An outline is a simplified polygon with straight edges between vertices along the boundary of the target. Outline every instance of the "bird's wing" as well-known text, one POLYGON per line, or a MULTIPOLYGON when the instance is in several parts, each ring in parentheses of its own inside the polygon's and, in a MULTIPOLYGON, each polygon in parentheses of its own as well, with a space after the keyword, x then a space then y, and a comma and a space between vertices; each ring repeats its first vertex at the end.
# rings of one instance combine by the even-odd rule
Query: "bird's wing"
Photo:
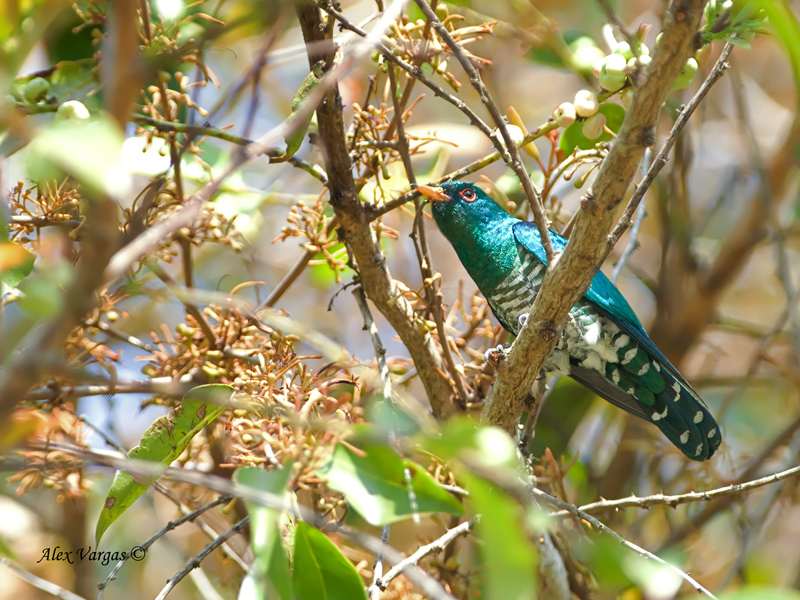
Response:
POLYGON ((596 370, 583 367, 574 363, 570 365, 570 376, 577 381, 595 393, 613 404, 619 408, 648 421, 651 421, 650 415, 646 413, 641 403, 637 401, 635 397, 630 394, 624 392, 618 387, 611 383, 596 370))
MULTIPOLYGON (((679 372, 650 339, 644 330, 638 318, 624 297, 614 285, 602 272, 598 271, 584 297, 599 309, 627 334, 634 338, 641 348, 647 352, 651 358, 657 361, 677 380, 701 401, 699 396, 679 372)), ((513 231, 516 241, 526 250, 532 253, 546 265, 547 259, 538 229, 534 223, 520 221, 514 225, 513 231)), ((556 232, 550 230, 550 235, 554 248, 558 252, 563 252, 568 240, 556 232)))

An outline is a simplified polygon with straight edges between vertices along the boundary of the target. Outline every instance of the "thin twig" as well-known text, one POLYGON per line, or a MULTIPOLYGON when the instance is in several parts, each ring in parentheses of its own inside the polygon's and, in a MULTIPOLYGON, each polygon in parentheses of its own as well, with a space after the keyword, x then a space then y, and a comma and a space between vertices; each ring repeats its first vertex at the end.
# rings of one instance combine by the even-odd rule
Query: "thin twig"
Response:
MULTIPOLYGON (((215 507, 230 501, 232 496, 220 496, 220 497, 202 506, 174 521, 170 521, 160 530, 139 546, 145 551, 167 533, 188 522, 193 521, 207 511, 215 507)), ((114 580, 116 579, 116 575, 128 559, 126 558, 117 563, 104 581, 97 586, 100 591, 97 599, 100 600, 106 587, 114 580)))
MULTIPOLYGON (((643 222, 647 214, 645 205, 640 203, 636 213, 636 216, 627 245, 622 255, 612 271, 611 282, 616 284, 625 266, 638 246, 639 233, 643 222)), ((642 170, 646 172, 649 167, 649 163, 652 156, 652 151, 648 148, 645 153, 642 163, 642 170)))
MULTIPOLYGON (((376 557, 373 568, 373 577, 371 586, 367 590, 370 600, 379 600, 380 596, 380 592, 385 588, 380 587, 383 575, 383 552, 381 551, 376 557)), ((385 525, 381 531, 382 550, 388 543, 390 531, 390 525, 385 525)))
POLYGON ((411 555, 398 563, 382 578, 376 584, 381 590, 385 590, 389 583, 404 571, 409 565, 416 565, 424 558, 434 553, 444 551, 447 546, 453 541, 459 537, 467 535, 473 530, 476 520, 472 519, 449 530, 439 538, 431 543, 421 547, 411 555))
POLYGON ((695 95, 679 114, 663 146, 642 180, 637 186, 633 195, 612 233, 608 236, 607 245, 607 253, 614 247, 621 236, 631 223, 633 215, 642 199, 660 171, 665 166, 670 152, 675 142, 691 116, 713 86, 722 76, 729 67, 727 60, 733 48, 732 43, 727 43, 714 67, 695 95))
MULTIPOLYGON (((673 495, 657 494, 641 497, 632 496, 613 500, 602 500, 580 506, 578 510, 589 513, 595 513, 632 507, 636 508, 647 509, 654 506, 665 505, 673 508, 682 504, 711 501, 717 498, 745 493, 789 478, 800 473, 800 465, 774 474, 743 483, 738 483, 711 490, 673 495)), ((549 515, 553 517, 564 517, 573 514, 567 510, 562 510, 549 515)))
POLYGON ((570 504, 548 494, 534 487, 529 487, 531 493, 537 498, 548 504, 555 506, 591 524, 596 529, 605 533, 622 545, 643 557, 654 561, 674 572, 691 585, 698 592, 712 599, 717 600, 714 595, 685 572, 654 554, 624 538, 613 530, 588 513, 570 504))
POLYGON ((380 377, 383 384, 383 396, 387 401, 391 401, 392 395, 392 385, 388 368, 386 361, 386 351, 381 341, 378 330, 368 306, 366 296, 362 287, 359 286, 354 288, 352 292, 355 298, 362 315, 364 322, 364 328, 368 331, 375 353, 380 377))
MULTIPOLYGON (((187 312, 193 317, 202 331, 208 343, 210 348, 218 348, 218 339, 216 334, 199 308, 194 304, 188 301, 185 294, 178 294, 177 297, 181 299, 187 312)), ((153 273, 173 292, 179 290, 183 291, 177 283, 155 262, 150 262, 148 266, 153 273)))
POLYGON ((77 228, 82 222, 77 219, 56 219, 52 217, 36 215, 11 215, 10 220, 11 224, 24 226, 45 227, 54 227, 77 228))
MULTIPOLYGON (((317 255, 317 250, 306 250, 267 298, 261 303, 256 311, 257 312, 267 307, 273 307, 283 295, 291 286, 305 269, 312 258, 317 255)), ((325 232, 326 238, 336 227, 338 222, 335 216, 327 224, 325 232)))
POLYGON ((126 334, 117 330, 99 319, 93 322, 88 321, 84 322, 85 325, 99 329, 111 337, 125 342, 149 353, 153 353, 157 350, 155 347, 131 335, 126 334))
POLYGON ((488 91, 481 78, 480 74, 472 62, 439 19, 425 0, 415 0, 417 5, 437 32, 448 45, 457 59, 468 75, 471 83, 478 93, 483 103, 487 108, 502 136, 502 143, 493 131, 488 135, 492 141, 519 179, 528 198, 547 258, 549 264, 553 264, 555 253, 549 234, 548 224, 540 196, 534 188, 529 175, 522 162, 518 147, 511 138, 505 120, 488 91))
POLYGON ((156 394, 173 397, 181 397, 199 383, 187 375, 177 379, 169 377, 159 377, 140 380, 120 380, 113 384, 89 384, 72 386, 64 383, 51 383, 48 387, 30 391, 23 397, 23 401, 36 401, 116 394, 156 394))
MULTIPOLYGON (((495 151, 457 170, 450 173, 431 183, 434 185, 448 181, 462 179, 502 159, 501 152, 495 151)), ((371 208, 368 216, 372 220, 421 196, 418 191, 411 191, 379 206, 371 208)), ((544 136, 558 128, 558 124, 553 120, 549 120, 530 132, 523 139, 519 146, 524 146, 544 136)))
MULTIPOLYGON (((390 62, 398 66, 432 90, 434 94, 446 100, 466 115, 472 123, 491 139, 492 135, 492 130, 464 101, 449 93, 425 75, 420 67, 416 67, 395 55, 391 50, 380 41, 376 41, 375 48, 390 62)), ((329 5, 322 3, 319 7, 332 16, 346 28, 363 37, 367 38, 367 33, 329 5)))
POLYGON ((219 536, 207 545, 197 554, 187 562, 185 566, 172 577, 162 589, 155 600, 163 600, 181 580, 185 578, 191 571, 199 567, 202 562, 205 558, 229 539, 235 535, 239 534, 250 521, 249 515, 239 521, 226 532, 219 536))
POLYGON ((4 565, 22 580, 34 587, 50 595, 63 600, 86 600, 85 598, 74 593, 56 584, 41 578, 24 569, 12 561, 10 558, 4 556, 0 558, 0 565, 4 565))
MULTIPOLYGON (((728 495, 716 499, 705 507, 700 512, 693 515, 691 519, 672 532, 668 538, 662 542, 659 551, 673 546, 689 535, 697 531, 715 516, 732 504, 734 496, 728 495)), ((755 457, 751 460, 747 467, 738 478, 738 482, 744 483, 753 478, 766 460, 780 447, 789 442, 800 430, 800 417, 798 417, 785 428, 755 457)))
MULTIPOLYGON (((621 21, 616 15, 608 1, 609 0, 597 0, 606 15, 608 22, 616 28, 629 44, 632 52, 637 56, 639 55, 639 50, 637 40, 627 29, 621 21)), ((610 51, 612 52, 616 49, 611 46, 610 51)))
MULTIPOLYGON (((440 284, 433 288, 434 273, 424 224, 421 198, 416 197, 414 201, 415 207, 412 235, 431 313, 436 325, 443 357, 451 379, 454 383, 462 404, 466 403, 469 398, 461 375, 457 370, 448 341, 443 318, 443 297, 440 290, 440 284)), ((402 109, 394 91, 397 84, 393 69, 389 69, 389 80, 393 91, 391 95, 396 120, 398 151, 400 155, 410 184, 416 183, 409 147, 402 115, 397 113, 402 109)))

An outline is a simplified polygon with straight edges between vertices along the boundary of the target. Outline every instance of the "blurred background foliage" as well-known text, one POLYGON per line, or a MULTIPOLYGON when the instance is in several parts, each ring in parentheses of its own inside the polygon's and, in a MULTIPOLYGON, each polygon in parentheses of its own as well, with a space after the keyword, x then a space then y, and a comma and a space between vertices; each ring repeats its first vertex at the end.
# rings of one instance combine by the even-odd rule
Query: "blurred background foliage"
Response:
MULTIPOLYGON (((45 548, 88 548, 112 478, 110 471, 40 445, 47 440, 79 448, 131 450, 155 419, 177 406, 188 389, 205 382, 228 385, 237 402, 194 437, 177 464, 230 479, 236 467, 285 468, 292 476, 278 483, 241 474, 242 483, 289 495, 323 519, 377 535, 391 521, 390 544, 408 555, 472 515, 483 514, 478 531, 419 564, 455 597, 523 598, 535 593, 533 535, 542 512, 494 485, 516 471, 513 446, 456 421, 439 430, 409 351, 379 310, 372 310, 401 415, 381 408, 386 391, 353 283, 355 275, 328 201, 323 144, 315 116, 302 114, 304 97, 315 98, 303 36, 291 1, 32 1, 0 4, 0 188, 5 199, 0 217, 0 399, 14 410, 0 430, 5 475, 0 502, 0 554, 25 570, 89 599, 112 570, 115 561, 38 562, 45 548), (408 501, 408 473, 418 480, 421 506, 408 501), (190 209, 188 221, 158 230, 190 209), (375 509, 373 495, 392 506, 375 509)), ((603 499, 708 490, 800 465, 800 308, 798 67, 796 2, 734 3, 728 15, 768 16, 735 47, 729 69, 685 128, 666 167, 648 193, 636 249, 617 282, 657 344, 694 385, 722 426, 724 445, 711 462, 690 464, 655 428, 633 419, 570 380, 559 380, 545 401, 528 449, 530 469, 542 489, 576 506, 603 499)), ((473 58, 499 108, 532 132, 581 89, 601 90, 590 64, 622 39, 600 2, 585 0, 462 0, 436 6, 473 58)), ((625 538, 666 558, 715 593, 734 598, 797 598, 800 585, 800 499, 796 478, 724 500, 604 511, 597 515, 625 538)), ((433 181, 494 152, 490 141, 458 110, 395 69, 370 48, 343 54, 338 84, 359 200, 376 210, 409 190, 409 175, 397 149, 392 94, 407 108, 403 119, 417 182, 433 181)), ((449 245, 413 203, 382 213, 372 228, 392 274, 415 312, 415 324, 453 354, 455 369, 445 369, 467 417, 476 423, 493 374, 482 353, 507 340, 449 245), (430 246, 431 274, 425 274, 412 233, 430 246)), ((669 598, 696 594, 670 572, 568 519, 551 529, 579 597, 669 598)), ((107 598, 156 598, 167 580, 214 538, 258 508, 231 500, 157 540, 143 562, 126 562, 104 593, 107 598)), ((113 551, 134 548, 177 517, 217 497, 203 486, 169 482, 151 489, 109 528, 100 547, 113 551)), ((524 157, 555 229, 563 230, 576 210, 602 152, 581 163, 569 179, 555 176, 560 138, 557 128, 524 157)), ((448 50, 422 56, 423 15, 413 1, 383 38, 402 57, 483 116, 481 100, 448 50)), ((265 552, 246 528, 170 593, 175 598, 235 598, 243 588, 244 563, 264 561, 265 552)), ((609 3, 617 20, 653 50, 667 3, 655 0, 609 3)), ((531 217, 517 177, 499 160, 469 175, 512 212, 531 217)), ((660 118, 659 143, 713 65, 723 45, 720 39, 698 51, 695 81, 671 94, 660 118)), ((285 523, 266 511, 260 526, 296 531, 295 577, 306 554, 325 547, 316 530, 285 523)), ((374 555, 342 534, 328 536, 367 586, 372 581, 374 555)), ((335 6, 352 23, 373 28, 385 2, 345 0, 335 6)), ((0 567, 0 597, 47 597, 0 567)), ((423 589, 401 575, 390 583, 382 598, 418 598, 423 589)), ((623 110, 619 94, 609 101, 607 127, 615 132, 623 110)), ((331 21, 333 36, 345 49, 357 46, 353 33, 331 21)), ((625 236, 602 269, 610 274, 630 238, 625 236)), ((295 580, 297 597, 319 594, 295 580)))

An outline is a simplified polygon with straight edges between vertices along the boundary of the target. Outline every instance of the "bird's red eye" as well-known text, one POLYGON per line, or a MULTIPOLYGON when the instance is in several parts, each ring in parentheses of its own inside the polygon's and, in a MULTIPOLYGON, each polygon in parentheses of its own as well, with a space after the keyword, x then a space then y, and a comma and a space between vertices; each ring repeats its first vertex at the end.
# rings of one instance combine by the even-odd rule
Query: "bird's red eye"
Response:
POLYGON ((460 192, 460 196, 467 202, 471 202, 475 201, 477 197, 475 191, 471 188, 467 188, 460 192))

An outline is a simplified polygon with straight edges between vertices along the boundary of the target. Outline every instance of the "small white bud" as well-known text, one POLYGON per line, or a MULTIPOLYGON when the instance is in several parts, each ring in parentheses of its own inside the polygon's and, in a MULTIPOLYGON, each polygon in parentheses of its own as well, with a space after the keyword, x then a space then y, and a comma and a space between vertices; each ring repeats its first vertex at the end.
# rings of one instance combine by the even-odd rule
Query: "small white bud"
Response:
POLYGON ((564 102, 557 107, 553 114, 556 121, 560 127, 567 127, 575 122, 577 116, 575 105, 569 102, 564 102))
POLYGON ((582 128, 582 132, 585 137, 590 140, 597 139, 603 133, 603 129, 606 123, 606 116, 598 112, 588 118, 584 123, 582 128))
POLYGON ((82 102, 75 100, 63 102, 57 109, 55 119, 58 120, 68 120, 83 121, 89 119, 90 113, 82 102))
POLYGON ((596 113, 599 107, 599 102, 596 95, 592 92, 584 89, 577 92, 573 103, 577 116, 582 117, 589 117, 596 113))

